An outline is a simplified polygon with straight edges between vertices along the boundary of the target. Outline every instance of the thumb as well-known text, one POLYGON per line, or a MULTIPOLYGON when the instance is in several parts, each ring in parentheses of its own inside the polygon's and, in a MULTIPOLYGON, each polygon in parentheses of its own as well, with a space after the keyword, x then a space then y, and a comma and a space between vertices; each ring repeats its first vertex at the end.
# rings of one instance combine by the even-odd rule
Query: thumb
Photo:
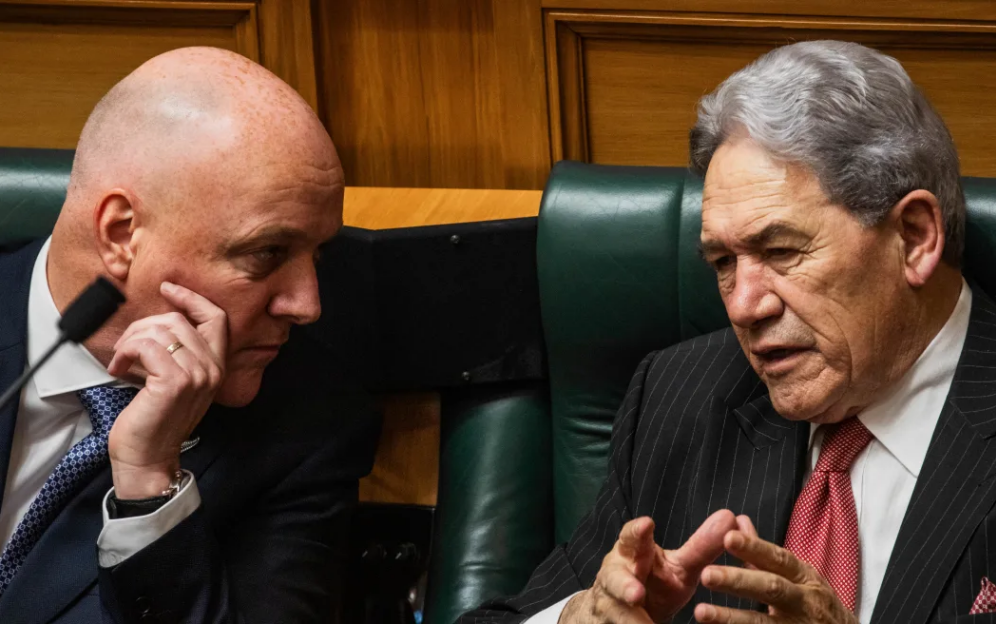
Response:
POLYGON ((634 575, 641 579, 645 579, 650 570, 650 566, 657 547, 654 538, 654 521, 648 517, 642 517, 627 522, 621 530, 617 546, 619 554, 632 562, 634 575))

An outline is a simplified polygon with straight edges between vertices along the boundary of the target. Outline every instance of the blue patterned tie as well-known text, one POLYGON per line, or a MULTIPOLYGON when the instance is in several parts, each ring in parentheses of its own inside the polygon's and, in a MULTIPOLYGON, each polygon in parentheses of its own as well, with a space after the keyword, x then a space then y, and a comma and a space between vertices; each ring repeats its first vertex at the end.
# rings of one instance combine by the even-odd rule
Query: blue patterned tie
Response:
POLYGON ((117 417, 139 391, 133 388, 116 388, 101 386, 80 390, 77 394, 92 423, 93 431, 73 446, 55 468, 21 520, 0 556, 0 596, 4 593, 25 559, 47 528, 69 500, 107 463, 108 435, 117 417))

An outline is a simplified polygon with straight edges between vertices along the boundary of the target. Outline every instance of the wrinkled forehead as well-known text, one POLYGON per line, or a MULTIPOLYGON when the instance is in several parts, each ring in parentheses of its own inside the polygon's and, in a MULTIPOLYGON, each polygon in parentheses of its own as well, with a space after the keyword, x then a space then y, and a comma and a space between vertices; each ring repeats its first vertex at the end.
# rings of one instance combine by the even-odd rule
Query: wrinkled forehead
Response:
POLYGON ((703 187, 702 218, 702 241, 715 237, 747 238, 779 224, 791 225, 798 229, 805 229, 821 217, 821 212, 829 203, 814 173, 802 166, 773 160, 758 148, 748 143, 721 147, 709 167, 703 187))

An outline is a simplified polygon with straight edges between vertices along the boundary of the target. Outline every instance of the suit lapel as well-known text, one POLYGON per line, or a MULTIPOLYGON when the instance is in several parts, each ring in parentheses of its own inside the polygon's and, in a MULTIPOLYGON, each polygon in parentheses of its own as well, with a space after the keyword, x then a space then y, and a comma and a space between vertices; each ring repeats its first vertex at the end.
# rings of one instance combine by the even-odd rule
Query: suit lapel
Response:
POLYGON ((809 422, 791 422, 776 412, 767 393, 732 412, 745 443, 734 446, 742 448, 735 454, 741 458, 729 477, 735 482, 744 481, 736 490, 744 492, 744 503, 740 509, 733 509, 737 513, 745 513, 753 519, 760 537, 776 544, 783 543, 789 519, 804 476, 809 437, 809 422))
MULTIPOLYGON (((684 528, 687 537, 713 512, 727 507, 737 514, 746 514, 751 518, 761 538, 779 544, 783 542, 789 519, 804 473, 804 461, 808 444, 808 423, 787 421, 774 410, 763 384, 758 384, 753 399, 733 410, 717 404, 713 411, 721 410, 727 417, 714 420, 723 431, 706 435, 719 440, 715 455, 705 456, 700 466, 691 505, 692 511, 684 528)), ((757 609, 759 605, 751 601, 712 591, 700 586, 693 602, 704 602, 741 609, 757 609)), ((741 565, 738 561, 724 553, 717 562, 722 565, 741 565)))
MULTIPOLYGON (((0 392, 5 391, 23 372, 27 363, 26 343, 29 287, 31 275, 35 261, 44 241, 37 241, 15 252, 0 255, 0 310, 0 392)), ((0 505, 2 505, 19 402, 15 400, 8 407, 0 409, 0 505)))
MULTIPOLYGON (((0 620, 5 624, 42 624, 50 621, 97 582, 98 563, 97 540, 103 527, 102 506, 104 497, 112 486, 110 467, 104 469, 71 500, 46 531, 26 559, 7 590, 0 599, 0 620)), ((202 439, 197 445, 181 455, 181 466, 194 474, 198 482, 224 448, 224 437, 218 435, 218 422, 227 410, 215 406, 205 417, 193 436, 202 439)))
POLYGON ((934 609, 943 589, 976 528, 996 502, 996 341, 996 307, 980 289, 976 289, 967 337, 950 392, 933 437, 893 551, 873 613, 872 622, 899 621, 920 624, 927 621, 934 609))

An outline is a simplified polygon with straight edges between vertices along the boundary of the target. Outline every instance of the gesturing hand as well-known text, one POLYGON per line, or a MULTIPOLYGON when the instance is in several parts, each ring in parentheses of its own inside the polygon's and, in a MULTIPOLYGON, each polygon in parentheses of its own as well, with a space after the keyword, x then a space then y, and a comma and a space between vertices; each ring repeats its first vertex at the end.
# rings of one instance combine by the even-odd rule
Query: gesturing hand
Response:
POLYGON ((579 594, 569 602, 560 619, 560 624, 632 623, 647 624, 664 622, 688 603, 695 591, 703 568, 713 562, 723 552, 723 536, 738 526, 734 515, 729 510, 720 510, 709 517, 681 548, 671 551, 664 550, 655 543, 653 520, 646 517, 635 519, 625 524, 613 549, 604 559, 592 588, 579 594))
POLYGON ((109 435, 108 447, 116 496, 121 499, 137 499, 157 496, 165 489, 179 466, 180 447, 206 413, 223 378, 227 339, 227 316, 222 310, 203 297, 183 287, 164 282, 160 290, 165 299, 181 311, 146 318, 132 323, 118 340, 108 371, 119 378, 144 378, 144 387, 118 417, 109 435), (178 342, 184 345, 170 354, 166 348, 178 342))
POLYGON ((758 601, 769 606, 768 613, 735 609, 705 604, 696 605, 695 618, 700 623, 741 624, 858 624, 857 618, 839 599, 831 586, 812 566, 799 560, 791 552, 758 538, 752 526, 747 530, 732 531, 724 537, 724 544, 727 551, 747 564, 750 569, 711 565, 702 572, 702 584, 712 590, 758 601))

